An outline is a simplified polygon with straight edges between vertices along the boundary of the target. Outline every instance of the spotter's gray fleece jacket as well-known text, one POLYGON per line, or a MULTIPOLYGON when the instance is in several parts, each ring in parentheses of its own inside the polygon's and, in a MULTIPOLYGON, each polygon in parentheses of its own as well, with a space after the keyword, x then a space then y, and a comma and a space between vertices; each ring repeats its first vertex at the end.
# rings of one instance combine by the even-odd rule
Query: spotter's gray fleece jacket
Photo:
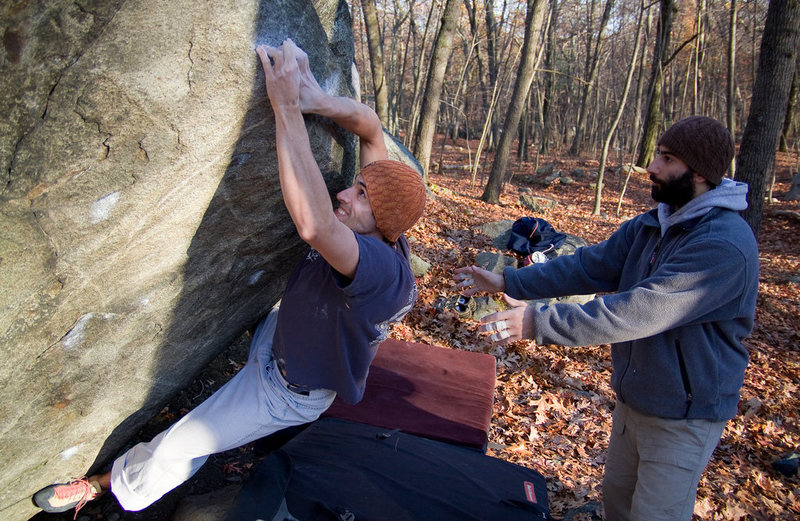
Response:
POLYGON ((737 212, 746 208, 747 185, 726 179, 716 188, 699 196, 675 213, 665 204, 625 222, 607 241, 577 250, 575 254, 516 270, 507 267, 504 274, 507 295, 521 300, 596 293, 606 294, 586 303, 535 304, 535 341, 540 344, 583 345, 612 344, 612 385, 619 400, 643 414, 665 418, 696 418, 722 422, 735 416, 749 354, 742 341, 752 330, 758 287, 758 247, 751 229, 737 212))

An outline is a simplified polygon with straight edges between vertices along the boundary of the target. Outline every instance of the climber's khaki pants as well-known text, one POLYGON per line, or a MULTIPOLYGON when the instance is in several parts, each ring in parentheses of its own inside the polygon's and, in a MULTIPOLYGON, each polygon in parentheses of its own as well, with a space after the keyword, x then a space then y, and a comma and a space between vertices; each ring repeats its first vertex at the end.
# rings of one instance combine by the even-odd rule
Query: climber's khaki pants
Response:
POLYGON ((145 508, 188 479, 203 465, 209 455, 238 447, 287 427, 303 424, 316 420, 332 403, 337 393, 324 389, 308 391, 308 395, 295 393, 287 388, 288 384, 277 369, 272 358, 272 340, 277 319, 277 307, 261 322, 254 335, 247 364, 224 386, 167 430, 158 435, 151 442, 138 444, 113 463, 111 490, 125 510, 136 511, 145 508))

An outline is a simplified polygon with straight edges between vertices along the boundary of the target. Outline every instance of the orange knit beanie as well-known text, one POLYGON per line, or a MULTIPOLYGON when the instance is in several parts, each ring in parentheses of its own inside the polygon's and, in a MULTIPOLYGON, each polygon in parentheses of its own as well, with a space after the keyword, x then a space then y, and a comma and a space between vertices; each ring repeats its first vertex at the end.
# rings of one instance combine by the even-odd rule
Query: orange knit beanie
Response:
POLYGON ((362 168, 360 172, 365 183, 368 197, 378 229, 388 241, 395 242, 400 235, 412 227, 423 214, 426 196, 426 189, 418 172, 402 162, 391 160, 377 160, 362 168))

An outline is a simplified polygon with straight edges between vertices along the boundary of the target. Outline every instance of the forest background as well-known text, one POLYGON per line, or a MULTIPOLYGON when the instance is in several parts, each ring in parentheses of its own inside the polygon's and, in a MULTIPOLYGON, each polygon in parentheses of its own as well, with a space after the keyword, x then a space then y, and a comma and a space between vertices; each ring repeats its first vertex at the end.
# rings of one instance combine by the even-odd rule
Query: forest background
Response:
POLYGON ((701 0, 678 2, 671 0, 351 0, 363 101, 374 107, 389 131, 400 137, 420 161, 434 196, 423 219, 411 232, 412 250, 433 265, 420 281, 420 304, 392 333, 399 338, 495 354, 498 360, 498 383, 491 433, 491 455, 537 469, 547 477, 553 515, 567 519, 600 519, 600 485, 614 399, 610 384, 610 346, 570 348, 519 343, 501 348, 478 336, 475 324, 436 308, 436 301, 453 296, 452 269, 472 263, 480 251, 498 251, 479 228, 487 222, 533 215, 546 218, 559 229, 594 243, 604 240, 626 219, 653 206, 644 167, 651 161, 658 136, 671 124, 691 114, 709 115, 725 123, 736 138, 738 153, 730 175, 750 184, 750 208, 743 214, 758 235, 762 273, 755 331, 747 342, 752 354, 737 418, 730 423, 700 485, 694 519, 796 519, 800 512, 800 480, 777 472, 771 463, 799 449, 798 402, 800 318, 800 257, 797 202, 791 199, 793 174, 800 170, 800 117, 798 87, 800 76, 800 2, 788 0, 701 0), (533 213, 519 201, 526 192, 556 200, 556 206, 533 213))
MULTIPOLYGON (((452 280, 454 268, 474 263, 479 253, 514 254, 496 245, 484 224, 527 216, 543 217, 560 230, 595 244, 607 238, 622 222, 652 207, 649 178, 642 168, 651 160, 657 138, 670 124, 695 113, 723 120, 736 138, 738 152, 730 174, 750 184, 750 208, 744 215, 757 234, 761 270, 755 329, 746 343, 751 355, 737 417, 730 422, 700 483, 693 520, 794 520, 800 516, 800 475, 783 475, 772 463, 800 450, 800 249, 799 232, 800 164, 800 0, 350 0, 362 100, 375 108, 388 130, 403 140, 420 161, 431 193, 423 218, 407 233, 413 253, 431 265, 418 279, 419 298, 415 307, 390 333, 396 338, 450 348, 491 353, 497 360, 496 388, 488 454, 540 471, 546 477, 551 514, 562 521, 601 520, 601 482, 615 397, 610 385, 610 349, 608 345, 575 348, 519 342, 499 347, 477 332, 477 323, 437 304, 458 295, 452 280), (543 203, 535 210, 524 203, 533 196, 543 203)), ((249 477, 264 454, 253 444, 213 456, 194 478, 142 512, 123 512, 111 494, 86 506, 79 519, 154 521, 171 518, 183 497, 218 492, 249 477)), ((139 432, 135 441, 147 441, 199 404, 240 369, 247 358, 249 335, 245 333, 139 432)), ((35 515, 41 521, 72 520, 70 513, 35 515)), ((186 519, 197 519, 190 503, 186 519)))

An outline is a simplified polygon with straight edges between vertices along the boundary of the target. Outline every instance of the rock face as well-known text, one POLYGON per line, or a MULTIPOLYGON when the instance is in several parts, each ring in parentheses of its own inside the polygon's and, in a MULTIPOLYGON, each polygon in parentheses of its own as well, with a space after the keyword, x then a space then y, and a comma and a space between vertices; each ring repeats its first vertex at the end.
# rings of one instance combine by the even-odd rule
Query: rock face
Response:
MULTIPOLYGON (((344 0, 251 0, 216 2, 177 0, 42 0, 6 3, 0 9, 3 46, 0 52, 0 313, 2 399, 0 403, 0 517, 9 520, 27 519, 35 511, 28 497, 42 485, 96 470, 115 456, 140 425, 222 349, 278 300, 289 271, 304 250, 281 199, 274 146, 274 125, 254 44, 278 44, 290 36, 309 54, 313 72, 325 90, 342 95, 354 96, 352 27, 348 8, 344 0)), ((356 142, 321 118, 308 118, 313 151, 332 192, 340 190, 353 176, 356 142)))

